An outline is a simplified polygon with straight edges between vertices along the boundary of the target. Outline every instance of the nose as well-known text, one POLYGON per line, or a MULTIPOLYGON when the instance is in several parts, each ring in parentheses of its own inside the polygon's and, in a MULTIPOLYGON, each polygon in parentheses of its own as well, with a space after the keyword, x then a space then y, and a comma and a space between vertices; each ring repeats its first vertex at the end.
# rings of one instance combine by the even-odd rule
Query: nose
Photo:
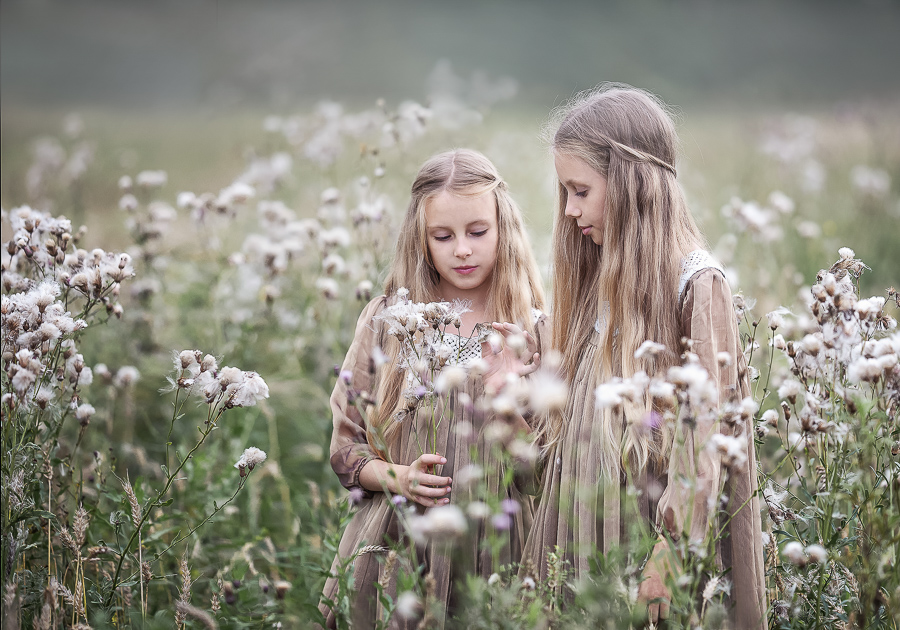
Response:
POLYGON ((456 241, 457 243, 454 251, 454 255, 459 258, 467 258, 472 254, 472 250, 470 244, 468 243, 468 239, 462 238, 456 241))
POLYGON ((572 218, 577 218, 581 216, 581 211, 572 202, 571 198, 567 198, 566 204, 564 212, 565 216, 572 218))

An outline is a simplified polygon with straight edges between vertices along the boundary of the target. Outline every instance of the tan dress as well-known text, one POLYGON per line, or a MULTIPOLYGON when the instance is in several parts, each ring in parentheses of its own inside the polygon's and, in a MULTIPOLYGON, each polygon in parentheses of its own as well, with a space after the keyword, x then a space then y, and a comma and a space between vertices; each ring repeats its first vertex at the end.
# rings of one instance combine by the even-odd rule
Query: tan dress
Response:
MULTIPOLYGON (((348 400, 348 387, 340 378, 331 397, 334 425, 331 446, 331 463, 342 484, 361 499, 342 537, 332 569, 334 575, 341 560, 356 555, 361 547, 372 545, 388 547, 402 538, 401 525, 386 493, 365 491, 358 483, 362 467, 376 456, 367 444, 365 424, 358 411, 348 400)), ((463 404, 453 395, 437 432, 437 450, 448 462, 435 473, 454 478, 451 504, 464 499, 456 474, 471 463, 483 467, 487 491, 516 501, 522 509, 512 515, 509 529, 497 534, 506 538, 498 556, 501 565, 519 561, 533 515, 532 499, 514 484, 502 491, 500 482, 504 472, 496 452, 485 446, 482 430, 491 417, 476 411, 472 404, 463 404), (472 423, 472 432, 454 430, 461 422, 472 423), (479 453, 473 458, 473 445, 479 453)), ((450 550, 445 544, 429 543, 417 546, 418 561, 435 580, 435 596, 449 616, 454 612, 453 582, 466 572, 488 577, 500 567, 494 565, 491 552, 480 547, 491 525, 488 519, 481 523, 470 521, 470 530, 465 539, 450 550)), ((354 339, 341 369, 352 372, 351 389, 375 393, 376 385, 371 369, 374 349, 384 347, 386 328, 372 319, 388 305, 385 296, 371 301, 360 316, 354 339)), ((375 584, 381 579, 386 553, 381 551, 358 554, 353 564, 354 590, 351 600, 355 628, 370 628, 374 626, 378 609, 375 584)), ((424 423, 417 441, 413 423, 409 423, 392 446, 391 455, 395 463, 410 465, 421 453, 418 444, 425 444, 424 423)), ((338 585, 336 578, 328 578, 324 590, 325 597, 334 599, 338 585)), ((469 382, 464 389, 474 401, 483 394, 481 385, 469 382)), ((396 601, 396 575, 384 576, 388 594, 396 601)), ((542 314, 536 321, 537 340, 540 347, 541 330, 547 325, 542 314)), ((417 620, 406 624, 395 615, 391 627, 417 627, 417 620)), ((332 612, 324 604, 320 608, 331 628, 335 622, 332 612)), ((426 509, 417 505, 417 510, 422 514, 426 509)))
MULTIPOLYGON (((691 537, 703 537, 709 519, 708 492, 698 488, 718 488, 722 472, 720 464, 703 449, 695 462, 693 445, 712 432, 733 433, 723 425, 698 425, 672 452, 667 470, 644 471, 636 482, 638 496, 626 496, 623 484, 610 485, 601 481, 599 449, 594 427, 594 357, 602 335, 595 330, 572 383, 564 428, 559 446, 545 465, 542 481, 543 490, 523 557, 534 564, 541 580, 548 576, 547 553, 559 546, 577 578, 588 572, 588 556, 594 548, 607 552, 637 533, 634 528, 646 530, 657 523, 678 538, 688 514, 692 514, 690 525, 691 537), (687 489, 677 476, 679 472, 696 478, 698 490, 687 489)), ((757 489, 755 453, 752 442, 752 427, 746 426, 748 466, 742 474, 727 477, 724 493, 729 499, 726 509, 735 513, 716 548, 718 567, 730 570, 732 623, 739 628, 765 628, 766 620, 764 558, 759 502, 755 495, 757 489)), ((694 339, 693 349, 719 389, 720 400, 742 399, 750 393, 729 287, 721 272, 707 266, 684 278, 680 309, 682 336, 694 339), (741 359, 724 368, 717 363, 717 354, 724 351, 741 359)))

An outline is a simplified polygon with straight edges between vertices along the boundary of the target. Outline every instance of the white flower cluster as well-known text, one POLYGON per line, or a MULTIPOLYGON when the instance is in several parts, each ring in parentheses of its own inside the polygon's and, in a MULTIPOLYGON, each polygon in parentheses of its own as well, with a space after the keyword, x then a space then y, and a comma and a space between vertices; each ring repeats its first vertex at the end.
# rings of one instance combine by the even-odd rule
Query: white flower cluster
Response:
POLYGON ((785 234, 779 222, 780 217, 793 211, 793 201, 785 195, 776 191, 770 196, 769 203, 771 207, 761 206, 756 201, 744 201, 734 196, 721 210, 723 216, 731 220, 735 225, 738 231, 747 233, 756 241, 762 243, 770 243, 781 240, 785 234))
MULTIPOLYGON (((812 383, 823 380, 841 386, 842 376, 846 375, 848 383, 842 385, 851 388, 884 381, 888 395, 896 400, 900 395, 900 369, 897 364, 900 353, 900 334, 896 333, 896 321, 884 311, 885 298, 880 296, 859 300, 854 280, 866 267, 848 247, 839 251, 841 258, 828 270, 819 271, 818 282, 810 289, 813 297, 810 307, 812 315, 811 330, 798 341, 776 342, 776 347, 783 347, 794 372, 802 382, 812 383)), ((793 404, 802 393, 806 402, 799 415, 804 430, 828 428, 819 416, 819 409, 828 409, 827 397, 814 387, 806 388, 798 381, 786 380, 779 389, 779 396, 793 404)))
POLYGON ((421 403, 434 404, 436 396, 462 386, 470 372, 477 371, 481 366, 480 352, 481 332, 468 341, 479 349, 478 358, 464 364, 461 354, 463 347, 461 338, 453 344, 446 331, 451 327, 458 330, 461 326, 461 316, 470 310, 464 302, 444 302, 418 303, 408 300, 408 289, 400 288, 397 294, 397 300, 377 315, 375 319, 387 326, 387 333, 400 341, 400 352, 396 367, 407 372, 407 388, 403 395, 405 406, 399 413, 398 420, 418 408, 421 403))
POLYGON ((174 358, 175 369, 179 376, 177 380, 172 382, 174 387, 187 390, 194 395, 202 396, 206 403, 214 406, 222 404, 224 409, 255 406, 257 402, 269 397, 269 389, 264 380, 255 372, 250 372, 227 366, 219 368, 216 358, 209 354, 205 355, 197 350, 185 350, 176 354, 174 358))
POLYGON ((791 115, 771 125, 763 134, 759 147, 762 153, 775 159, 785 166, 795 169, 799 175, 799 181, 803 189, 808 192, 816 192, 821 191, 826 181, 826 174, 823 164, 814 156, 818 145, 818 124, 813 118, 806 116, 791 115))
MULTIPOLYGON (((57 186, 65 188, 82 179, 94 159, 95 149, 92 143, 85 140, 78 141, 67 149, 57 138, 48 137, 37 140, 33 146, 33 160, 25 176, 26 189, 31 199, 43 199, 57 186)), ((67 124, 64 131, 70 138, 77 139, 83 129, 83 123, 67 124)), ((81 120, 70 116, 67 120, 81 120)))
POLYGON ((245 449, 238 461, 233 466, 239 470, 241 477, 244 477, 258 465, 264 462, 267 458, 266 453, 257 447, 250 447, 245 449))
POLYGON ((177 195, 176 204, 179 208, 189 210, 192 218, 199 223, 208 222, 212 217, 221 216, 232 218, 236 216, 238 210, 244 206, 252 197, 257 196, 254 187, 242 181, 236 181, 220 190, 218 194, 206 192, 199 195, 189 191, 183 191, 177 195))
MULTIPOLYGON (((106 306, 107 312, 119 316, 123 312, 116 300, 121 282, 134 275, 129 255, 108 253, 96 248, 91 252, 74 248, 78 236, 72 236, 70 222, 63 217, 57 218, 23 205, 11 211, 8 217, 12 230, 12 239, 5 243, 2 251, 3 293, 0 303, 3 368, 11 388, 4 396, 4 404, 25 409, 36 403, 43 410, 58 394, 75 396, 76 391, 91 384, 94 375, 70 337, 87 326, 87 322, 68 311, 65 304, 72 304, 79 295, 86 299, 85 312, 98 301, 106 306), (50 387, 51 371, 61 385, 50 387), (65 364, 53 365, 58 355, 65 364)), ((78 419, 85 421, 89 418, 87 405, 78 419)))
POLYGON ((884 198, 890 191, 890 177, 887 171, 878 168, 874 168, 863 165, 856 165, 851 171, 851 180, 855 189, 862 194, 876 198, 884 198))
POLYGON ((46 213, 23 206, 10 211, 9 219, 13 232, 13 238, 5 244, 2 254, 3 290, 9 293, 19 293, 31 290, 35 282, 32 278, 36 277, 55 280, 63 290, 71 288, 90 300, 100 300, 106 307, 108 312, 120 317, 123 309, 116 301, 120 283, 134 276, 131 257, 126 253, 117 254, 98 249, 90 251, 74 248, 74 244, 84 231, 73 237, 71 233, 71 222, 64 217, 55 218, 46 213))

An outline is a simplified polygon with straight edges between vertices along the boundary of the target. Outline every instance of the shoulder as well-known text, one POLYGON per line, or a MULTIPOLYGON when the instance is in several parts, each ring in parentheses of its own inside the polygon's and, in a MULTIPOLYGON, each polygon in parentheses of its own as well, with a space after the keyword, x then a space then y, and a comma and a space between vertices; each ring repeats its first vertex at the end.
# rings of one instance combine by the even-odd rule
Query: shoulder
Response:
POLYGON ((369 301, 360 313, 357 323, 357 332, 367 328, 374 331, 377 316, 382 313, 388 307, 388 300, 387 296, 378 296, 369 301))
POLYGON ((732 319, 736 322, 731 289, 722 271, 714 268, 705 268, 696 272, 689 278, 681 298, 680 308, 681 318, 685 327, 690 321, 692 326, 696 325, 698 321, 721 322, 732 319))
POLYGON ((700 280, 707 281, 715 276, 725 280, 724 267, 708 251, 700 249, 692 251, 682 260, 678 291, 679 302, 683 302, 687 290, 700 280))

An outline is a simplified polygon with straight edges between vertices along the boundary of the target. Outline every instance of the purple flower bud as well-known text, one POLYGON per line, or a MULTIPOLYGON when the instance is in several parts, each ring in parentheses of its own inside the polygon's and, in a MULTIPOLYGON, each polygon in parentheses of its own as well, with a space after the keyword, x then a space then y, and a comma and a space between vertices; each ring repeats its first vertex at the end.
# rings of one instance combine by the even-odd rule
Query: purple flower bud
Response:
POLYGON ((405 504, 407 501, 405 497, 401 495, 397 494, 399 495, 394 495, 391 500, 393 504, 399 506, 405 504))
POLYGON ((509 515, 505 513, 500 513, 493 516, 491 521, 494 528, 498 530, 505 531, 511 528, 512 521, 509 515))
POLYGON ((508 498, 501 501, 501 508, 505 514, 509 515, 513 515, 519 512, 521 508, 518 502, 513 499, 508 498))
POLYGON ((346 370, 342 370, 339 374, 340 379, 347 385, 351 383, 353 375, 352 371, 346 370))
POLYGON ((358 487, 353 487, 349 492, 349 500, 352 505, 357 505, 361 502, 364 497, 364 493, 362 489, 358 487))

